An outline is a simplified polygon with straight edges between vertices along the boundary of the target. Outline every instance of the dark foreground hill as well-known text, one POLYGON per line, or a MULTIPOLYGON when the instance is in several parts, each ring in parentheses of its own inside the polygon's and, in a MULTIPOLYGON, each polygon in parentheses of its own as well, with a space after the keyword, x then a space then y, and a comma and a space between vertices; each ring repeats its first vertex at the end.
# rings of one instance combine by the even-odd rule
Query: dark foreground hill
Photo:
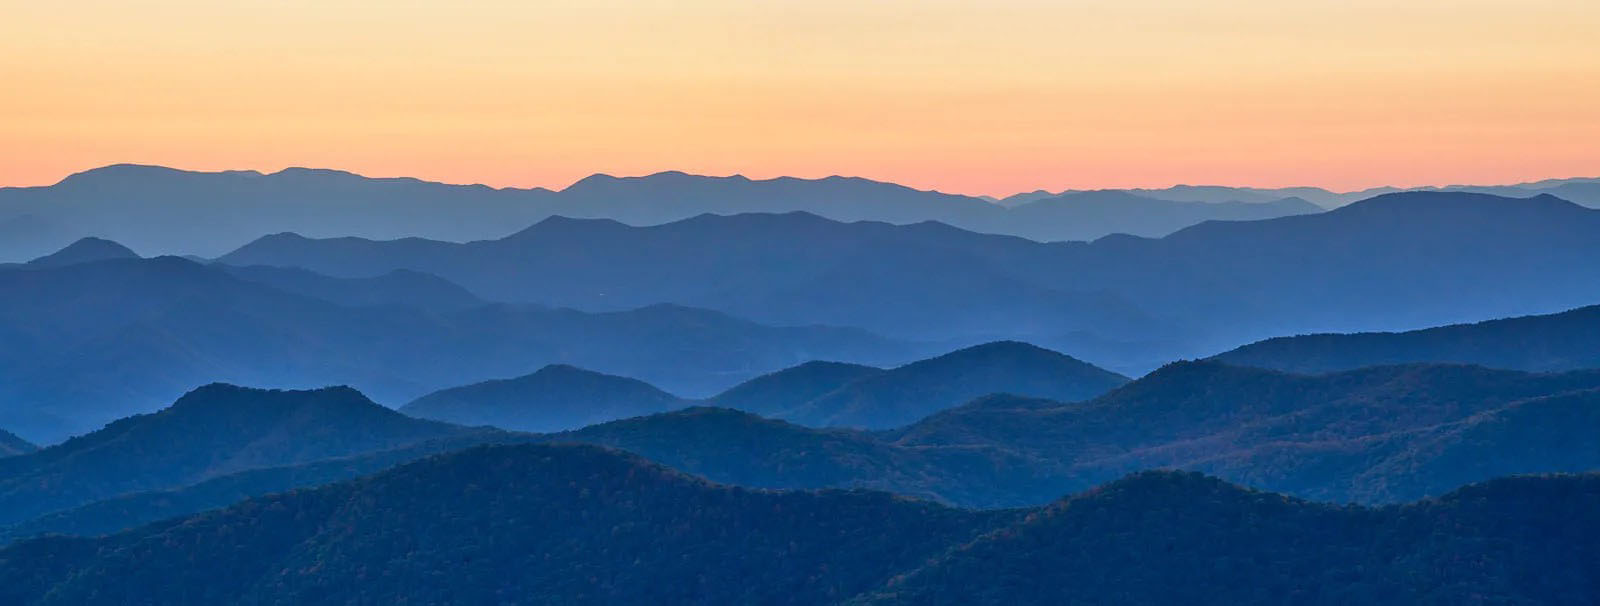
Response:
POLYGON ((1076 401, 1092 398, 1127 382, 1128 378, 1059 353, 1021 342, 1005 341, 976 346, 887 370, 874 372, 857 368, 808 365, 752 380, 712 399, 715 405, 740 409, 805 425, 874 428, 898 427, 987 394, 1003 393, 1062 401, 1076 401), (790 387, 790 397, 773 397, 771 383, 790 387), (796 394, 816 394, 810 398, 792 397, 796 394))
POLYGON ((1493 482, 1420 504, 1374 510, 1332 507, 1248 491, 1191 474, 1147 473, 1032 511, 970 512, 872 492, 766 492, 714 485, 623 454, 593 447, 524 445, 479 448, 419 461, 369 478, 255 499, 224 509, 96 539, 56 537, 25 541, 0 551, 0 601, 10 604, 197 604, 496 603, 833 604, 851 602, 1021 604, 1044 603, 1194 603, 1217 604, 1468 602, 1582 604, 1600 597, 1592 581, 1600 566, 1600 480, 1592 476, 1529 478, 1493 482))
POLYGON ((1228 363, 1297 372, 1328 372, 1374 365, 1413 362, 1443 362, 1476 364, 1490 367, 1537 371, 1558 371, 1600 367, 1600 304, 1555 314, 1520 317, 1394 333, 1325 334, 1272 338, 1217 355, 1215 359, 1228 363))
POLYGON ((126 493, 173 488, 240 471, 309 462, 398 447, 402 445, 467 432, 466 428, 408 417, 381 406, 351 388, 330 388, 312 391, 271 391, 216 384, 196 389, 159 412, 122 419, 98 431, 32 453, 0 459, 0 526, 126 493))
POLYGON ((535 432, 561 431, 623 418, 648 415, 686 406, 687 402, 641 381, 581 369, 567 365, 550 365, 528 375, 512 379, 497 380, 442 390, 419 398, 400 408, 404 414, 465 425, 490 425, 505 429, 535 432))
POLYGON ((45 539, 23 543, 0 553, 0 600, 10 604, 119 603, 134 599, 166 604, 293 603, 759 603, 814 604, 841 601, 1015 516, 1011 512, 974 513, 872 492, 773 493, 718 486, 624 455, 590 446, 531 446, 479 448, 417 462, 368 479, 252 500, 225 510, 151 526, 99 540, 45 539))
POLYGON ((1600 535, 1600 478, 1594 475, 1504 479, 1468 487, 1435 500, 1381 509, 1330 506, 1244 490, 1198 474, 1152 473, 1137 475, 1044 508, 1012 528, 984 536, 890 582, 886 588, 850 602, 854 604, 1130 604, 1145 605, 1186 604, 1585 604, 1600 600, 1600 546, 1593 539, 1600 535))

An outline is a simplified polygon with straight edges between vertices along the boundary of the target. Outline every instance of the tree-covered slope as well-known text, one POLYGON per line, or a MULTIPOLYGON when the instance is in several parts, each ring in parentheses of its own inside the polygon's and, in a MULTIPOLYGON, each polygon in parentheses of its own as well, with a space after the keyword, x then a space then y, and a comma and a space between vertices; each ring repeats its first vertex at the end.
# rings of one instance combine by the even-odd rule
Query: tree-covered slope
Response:
POLYGON ((411 418, 374 403, 352 388, 340 387, 308 391, 274 391, 215 384, 195 389, 161 411, 122 419, 100 430, 32 453, 0 459, 0 524, 15 523, 44 514, 127 493, 181 487, 213 477, 251 469, 296 464, 390 448, 466 431, 454 425, 411 418))
POLYGON ((1149 472, 1104 486, 1037 511, 1021 524, 983 537, 889 583, 886 588, 855 600, 853 604, 983 605, 1036 604, 1395 604, 1589 604, 1600 598, 1600 542, 1600 475, 1502 479, 1466 488, 1435 500, 1378 509, 1330 506, 1249 491, 1192 473, 1149 472))
POLYGON ((974 512, 869 491, 760 491, 712 484, 610 449, 575 445, 486 446, 432 457, 363 479, 258 498, 226 508, 94 539, 43 537, 0 549, 0 602, 22 606, 57 604, 642 603, 679 604, 1062 604, 1503 603, 1588 604, 1599 598, 1600 477, 1592 475, 1500 479, 1421 503, 1372 509, 1323 505, 1240 488, 1193 473, 1147 472, 1036 509, 974 512))
POLYGON ((970 512, 873 492, 765 492, 713 485, 621 453, 590 446, 523 445, 477 448, 423 460, 366 479, 250 500, 227 509, 149 526, 101 539, 41 539, 0 550, 0 601, 11 604, 120 604, 135 600, 162 604, 333 603, 576 603, 819 604, 841 601, 1016 516, 1013 512, 970 512))

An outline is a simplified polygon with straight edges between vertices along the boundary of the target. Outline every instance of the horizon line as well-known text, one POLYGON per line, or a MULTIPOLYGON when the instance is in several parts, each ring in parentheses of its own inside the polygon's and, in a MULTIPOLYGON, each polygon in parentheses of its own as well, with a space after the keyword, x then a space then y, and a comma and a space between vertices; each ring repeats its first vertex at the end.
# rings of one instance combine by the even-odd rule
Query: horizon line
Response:
POLYGON ((1518 187, 1553 181, 1591 180, 1600 181, 1600 176, 1575 175, 1546 177, 1532 180, 1503 183, 1455 183, 1408 185, 1383 184, 1348 190, 1331 189, 1325 186, 1305 184, 1280 186, 1232 185, 1217 183, 1171 183, 1160 185, 1052 189, 1047 187, 1038 187, 1002 195, 962 193, 914 186, 896 181, 865 176, 837 173, 820 176, 804 176, 785 174, 769 177, 752 177, 739 172, 723 175, 702 173, 679 169, 665 169, 638 175, 617 175, 605 172, 590 173, 564 186, 534 185, 496 185, 480 182, 467 183, 438 180, 412 175, 374 175, 338 168, 287 165, 273 171, 254 168, 203 170, 140 162, 115 162, 70 173, 51 183, 28 185, 0 184, 0 190, 56 187, 73 177, 112 168, 127 167, 170 170, 183 173, 204 174, 253 173, 260 176, 273 176, 292 171, 328 172, 345 174, 369 180, 408 180, 457 187, 482 187, 502 191, 546 191, 560 193, 584 181, 598 177, 616 179, 639 179, 672 174, 711 179, 736 179, 754 182, 767 182, 788 179, 808 181, 821 181, 831 179, 852 179, 903 187, 917 191, 996 201, 1016 196, 1043 192, 1055 195, 1078 192, 1113 191, 1157 191, 1179 188, 1222 188, 1252 190, 1317 189, 1336 195, 1358 194, 1381 189, 1405 190, 1474 187, 1518 187))

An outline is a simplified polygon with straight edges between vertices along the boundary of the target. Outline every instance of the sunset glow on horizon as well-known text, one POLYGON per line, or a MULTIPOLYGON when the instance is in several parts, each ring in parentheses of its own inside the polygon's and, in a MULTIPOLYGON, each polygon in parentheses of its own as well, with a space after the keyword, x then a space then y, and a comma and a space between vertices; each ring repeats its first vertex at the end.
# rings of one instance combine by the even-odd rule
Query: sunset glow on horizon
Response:
POLYGON ((1 0, 0 71, 7 92, 0 98, 0 185, 43 185, 95 166, 128 162, 201 170, 321 167, 459 183, 560 188, 593 172, 635 176, 667 170, 748 177, 853 175, 958 193, 1001 195, 1042 188, 1161 187, 1181 183, 1256 186, 1316 185, 1344 191, 1369 187, 1511 182, 1600 174, 1600 6, 1592 0, 1498 1, 1065 1, 824 1, 354 2, 24 2, 1 0))

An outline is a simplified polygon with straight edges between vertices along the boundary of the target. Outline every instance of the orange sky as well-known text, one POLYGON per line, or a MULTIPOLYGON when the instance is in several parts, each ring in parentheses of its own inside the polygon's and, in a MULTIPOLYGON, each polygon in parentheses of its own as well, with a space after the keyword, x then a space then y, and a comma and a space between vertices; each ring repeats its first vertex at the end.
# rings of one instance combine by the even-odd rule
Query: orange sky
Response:
POLYGON ((1211 183, 1267 186, 1305 184, 1351 189, 1383 184, 1493 183, 1600 173, 1600 3, 1593 0, 1298 0, 1167 1, 725 0, 526 2, 169 1, 127 2, 0 0, 0 184, 46 184, 81 169, 117 162, 153 163, 193 169, 331 167, 378 176, 405 175, 452 182, 561 187, 588 173, 641 174, 668 169, 753 176, 850 174, 963 193, 1004 194, 1022 190, 1211 183))

